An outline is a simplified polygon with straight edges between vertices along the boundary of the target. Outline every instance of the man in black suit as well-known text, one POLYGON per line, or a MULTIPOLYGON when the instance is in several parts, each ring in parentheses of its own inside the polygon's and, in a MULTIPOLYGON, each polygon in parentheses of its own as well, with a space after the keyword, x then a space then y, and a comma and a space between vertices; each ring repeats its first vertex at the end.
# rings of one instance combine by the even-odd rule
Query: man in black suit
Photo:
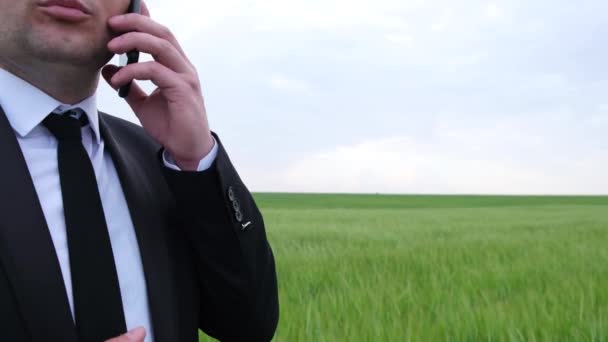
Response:
POLYGON ((266 237, 263 219, 252 197, 234 169, 218 137, 210 132, 197 72, 170 31, 151 19, 144 3, 142 14, 125 14, 130 0, 0 0, 0 235, 0 341, 154 341, 158 342, 197 341, 198 328, 222 341, 268 341, 274 334, 278 319, 278 299, 274 258, 266 237), (116 89, 134 80, 151 80, 158 88, 148 96, 134 82, 126 100, 141 121, 143 128, 97 111, 95 95, 101 68, 104 79, 116 89), (149 53, 155 60, 123 67, 104 66, 113 55, 133 50, 149 53))

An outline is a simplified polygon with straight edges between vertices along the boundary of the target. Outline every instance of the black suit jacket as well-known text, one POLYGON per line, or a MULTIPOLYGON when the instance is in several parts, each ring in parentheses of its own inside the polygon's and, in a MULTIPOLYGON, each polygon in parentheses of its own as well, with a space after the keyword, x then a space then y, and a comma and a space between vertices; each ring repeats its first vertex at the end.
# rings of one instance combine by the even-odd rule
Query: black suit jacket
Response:
MULTIPOLYGON (((143 263, 154 335, 157 342, 198 341, 197 328, 222 341, 267 341, 272 338, 278 321, 278 301, 276 275, 273 254, 267 241, 263 219, 250 193, 240 179, 218 138, 219 153, 211 169, 201 173, 172 171, 162 166, 158 146, 140 127, 100 112, 100 130, 118 173, 135 229, 143 263)), ((30 174, 12 128, 0 107, 0 155, 3 161, 0 169, 0 341, 14 342, 29 341, 78 342, 57 257, 30 174)))

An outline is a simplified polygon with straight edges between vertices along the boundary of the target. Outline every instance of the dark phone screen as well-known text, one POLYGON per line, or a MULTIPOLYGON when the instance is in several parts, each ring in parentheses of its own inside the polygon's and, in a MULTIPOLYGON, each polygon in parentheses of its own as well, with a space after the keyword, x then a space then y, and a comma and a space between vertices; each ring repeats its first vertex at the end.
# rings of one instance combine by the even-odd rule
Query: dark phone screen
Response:
POLYGON ((128 9, 128 13, 140 13, 141 9, 141 0, 132 0, 130 4, 128 9))
MULTIPOLYGON (((130 64, 137 63, 139 59, 139 52, 135 50, 134 51, 130 51, 124 55, 120 57, 120 62, 119 64, 121 67, 130 64)), ((128 13, 141 13, 141 0, 132 0, 130 4, 128 9, 128 13)), ((120 88, 118 92, 120 97, 124 98, 128 95, 131 86, 131 82, 126 85, 120 88)))

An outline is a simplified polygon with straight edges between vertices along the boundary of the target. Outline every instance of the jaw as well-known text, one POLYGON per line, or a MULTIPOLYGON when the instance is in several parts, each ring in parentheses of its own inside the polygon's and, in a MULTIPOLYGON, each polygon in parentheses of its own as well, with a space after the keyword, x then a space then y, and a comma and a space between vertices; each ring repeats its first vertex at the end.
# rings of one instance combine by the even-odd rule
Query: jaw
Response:
POLYGON ((50 63, 42 61, 30 60, 29 63, 16 63, 11 59, 0 58, 0 67, 10 72, 41 90, 50 96, 63 103, 72 104, 79 102, 95 93, 99 82, 99 70, 86 70, 77 66, 70 66, 63 63, 50 63))
POLYGON ((36 86, 55 98, 67 103, 89 96, 95 92, 99 79, 99 71, 114 55, 107 50, 107 43, 113 35, 107 24, 107 18, 111 15, 119 0, 98 0, 99 2, 90 1, 91 15, 83 20, 74 21, 64 20, 44 12, 35 0, 0 0, 0 62, 0 66, 36 86))

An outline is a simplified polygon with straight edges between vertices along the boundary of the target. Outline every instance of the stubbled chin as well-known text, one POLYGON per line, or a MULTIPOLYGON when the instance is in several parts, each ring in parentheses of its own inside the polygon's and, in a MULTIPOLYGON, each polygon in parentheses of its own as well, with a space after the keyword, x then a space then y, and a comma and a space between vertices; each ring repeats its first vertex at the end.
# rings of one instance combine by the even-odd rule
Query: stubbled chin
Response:
POLYGON ((81 65, 94 63, 101 64, 107 58, 108 52, 106 46, 106 38, 104 33, 96 34, 92 32, 80 31, 69 29, 56 25, 39 25, 28 30, 26 39, 21 43, 28 45, 24 47, 34 55, 49 62, 53 62, 62 63, 66 62, 81 65))

